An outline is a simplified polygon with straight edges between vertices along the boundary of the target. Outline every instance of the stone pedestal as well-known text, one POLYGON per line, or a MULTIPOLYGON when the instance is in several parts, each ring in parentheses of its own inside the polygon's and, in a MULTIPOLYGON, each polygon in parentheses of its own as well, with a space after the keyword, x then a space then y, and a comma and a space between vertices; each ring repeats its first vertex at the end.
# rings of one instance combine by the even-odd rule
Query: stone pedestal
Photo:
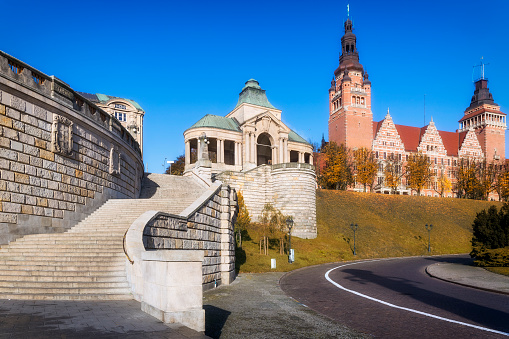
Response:
POLYGON ((142 310, 166 323, 179 323, 202 333, 205 329, 205 314, 202 301, 202 264, 204 257, 203 251, 187 250, 157 250, 142 253, 142 267, 144 279, 143 289, 142 310))

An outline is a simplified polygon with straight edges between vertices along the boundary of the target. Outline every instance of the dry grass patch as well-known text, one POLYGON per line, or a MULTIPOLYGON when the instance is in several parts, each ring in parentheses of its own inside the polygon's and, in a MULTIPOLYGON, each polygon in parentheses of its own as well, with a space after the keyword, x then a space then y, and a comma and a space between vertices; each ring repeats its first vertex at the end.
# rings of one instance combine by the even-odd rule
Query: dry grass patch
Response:
POLYGON ((432 254, 446 254, 467 253, 471 251, 472 226, 476 213, 494 204, 500 207, 502 203, 460 199, 387 195, 327 190, 317 190, 317 216, 318 238, 309 240, 292 237, 292 246, 295 250, 295 263, 288 264, 286 255, 279 255, 279 246, 275 240, 271 244, 268 257, 259 253, 260 230, 252 226, 248 232, 251 240, 244 239, 242 249, 237 251, 237 269, 241 272, 261 272, 270 271, 270 259, 275 258, 277 262, 277 271, 287 271, 301 267, 330 262, 359 259, 423 255, 427 255, 428 235, 424 224, 433 224, 431 235, 432 254), (353 256, 353 233, 349 226, 353 222, 359 225, 356 235, 357 257, 353 256))

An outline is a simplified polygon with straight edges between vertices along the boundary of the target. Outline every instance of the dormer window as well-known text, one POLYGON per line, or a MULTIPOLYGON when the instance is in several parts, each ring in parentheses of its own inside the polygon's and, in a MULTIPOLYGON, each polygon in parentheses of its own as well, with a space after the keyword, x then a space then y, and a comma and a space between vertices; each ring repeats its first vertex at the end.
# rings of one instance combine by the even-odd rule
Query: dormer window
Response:
POLYGON ((126 122, 126 113, 118 112, 114 112, 115 118, 117 118, 119 121, 126 122))
POLYGON ((117 109, 122 109, 126 110, 127 109, 126 105, 122 104, 120 104, 116 103, 115 105, 114 103, 114 108, 117 109))

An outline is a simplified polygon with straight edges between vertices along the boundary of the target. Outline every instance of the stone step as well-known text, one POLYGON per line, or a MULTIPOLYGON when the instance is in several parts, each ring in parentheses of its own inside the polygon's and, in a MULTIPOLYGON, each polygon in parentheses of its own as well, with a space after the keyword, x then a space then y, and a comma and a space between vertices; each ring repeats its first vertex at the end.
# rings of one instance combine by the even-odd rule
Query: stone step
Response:
POLYGON ((28 262, 18 261, 14 260, 10 261, 0 260, 0 270, 8 270, 12 269, 29 270, 56 271, 66 271, 73 272, 71 271, 90 270, 118 270, 118 266, 126 263, 118 262, 83 262, 75 263, 69 262, 69 265, 62 265, 62 262, 38 262, 34 261, 28 262))
POLYGON ((56 234, 52 237, 42 236, 35 238, 21 238, 20 240, 16 240, 16 242, 38 241, 51 241, 68 240, 72 240, 76 241, 80 240, 87 241, 94 241, 96 242, 104 240, 105 241, 112 241, 108 238, 117 238, 117 235, 112 235, 111 237, 106 234, 100 237, 96 237, 92 235, 69 233, 64 233, 62 234, 56 234))
POLYGON ((130 291, 128 287, 103 287, 105 288, 97 287, 80 287, 74 288, 70 287, 66 288, 51 288, 15 287, 0 287, 0 293, 13 294, 17 293, 24 294, 32 293, 45 294, 109 294, 119 294, 121 293, 130 294, 130 291))
POLYGON ((0 292, 2 288, 37 289, 59 289, 84 288, 88 289, 95 288, 108 288, 119 289, 121 288, 126 289, 129 287, 127 282, 124 278, 124 281, 118 282, 87 282, 81 281, 77 282, 69 281, 49 281, 51 282, 43 281, 10 281, 0 280, 0 292))
MULTIPOLYGON (((90 245, 78 244, 59 244, 57 248, 54 244, 45 244, 33 243, 35 244, 27 243, 22 244, 20 243, 11 243, 9 249, 5 248, 0 249, 0 251, 5 251, 23 249, 45 250, 50 249, 75 250, 89 250, 93 251, 103 249, 105 248, 102 244, 94 244, 90 245)), ((123 250, 123 246, 121 244, 114 247, 109 245, 106 250, 116 251, 120 250, 121 251, 123 250)))
MULTIPOLYGON (((69 271, 62 270, 60 271, 53 271, 45 270, 47 271, 25 270, 21 270, 15 267, 14 269, 10 270, 3 270, 0 276, 5 277, 11 276, 22 277, 27 277, 31 276, 36 277, 58 277, 62 279, 69 277, 69 271)), ((76 271, 72 271, 72 277, 94 277, 98 278, 105 277, 121 277, 125 279, 125 270, 119 269, 114 270, 110 268, 109 270, 98 270, 76 271)))
POLYGON ((19 246, 8 249, 0 249, 0 257, 5 253, 12 253, 16 255, 38 255, 42 256, 51 255, 58 255, 62 253, 69 253, 70 256, 104 256, 109 254, 119 256, 123 254, 123 248, 120 247, 115 249, 101 247, 95 248, 77 248, 69 247, 65 248, 57 247, 36 248, 24 247, 19 246))
POLYGON ((101 277, 91 276, 26 276, 4 275, 0 275, 0 282, 6 282, 8 281, 16 283, 19 282, 40 282, 38 283, 46 282, 50 283, 55 282, 65 282, 88 283, 125 283, 127 284, 125 276, 105 276, 101 277))
POLYGON ((0 299, 27 300, 93 300, 132 300, 133 298, 131 294, 125 293, 115 294, 117 293, 86 294, 63 294, 31 293, 30 294, 24 293, 0 293, 0 299))
POLYGON ((68 261, 84 261, 94 259, 101 260, 99 261, 110 259, 108 260, 125 257, 125 253, 121 252, 88 252, 90 251, 82 252, 64 252, 60 251, 52 252, 49 251, 45 252, 28 251, 24 252, 21 251, 17 252, 0 252, 0 259, 5 260, 25 260, 27 261, 32 260, 36 261, 43 260, 68 261))
POLYGON ((66 262, 91 264, 98 263, 96 264, 122 262, 125 258, 125 256, 86 256, 69 256, 65 255, 55 256, 26 256, 14 255, 10 256, 6 255, 2 255, 0 258, 0 264, 9 264, 10 261, 14 262, 36 263, 41 262, 45 264, 51 265, 51 263, 57 263, 61 264, 66 262))

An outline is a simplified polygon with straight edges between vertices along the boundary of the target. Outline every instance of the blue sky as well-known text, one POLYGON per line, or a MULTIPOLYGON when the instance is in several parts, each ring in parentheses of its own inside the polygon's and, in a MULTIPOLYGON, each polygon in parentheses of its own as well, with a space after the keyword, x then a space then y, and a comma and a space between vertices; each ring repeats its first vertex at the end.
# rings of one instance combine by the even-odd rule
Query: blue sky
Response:
POLYGON ((372 110, 376 121, 381 120, 389 107, 396 124, 424 126, 423 99, 426 93, 426 122, 432 114, 438 129, 454 131, 473 93, 472 68, 484 57, 490 90, 503 112, 509 113, 509 68, 507 62, 509 51, 508 0, 464 1, 289 1, 27 1, 19 0, 2 2, 2 36, 0 49, 44 72, 61 78, 77 91, 100 93, 133 99, 145 109, 144 161, 148 172, 162 172, 164 159, 174 159, 184 152, 183 131, 206 114, 225 115, 234 108, 243 85, 250 78, 257 79, 273 105, 283 111, 283 121, 307 140, 319 142, 324 132, 327 140, 328 90, 334 71, 337 67, 347 2, 353 19, 360 59, 372 83, 372 110))

